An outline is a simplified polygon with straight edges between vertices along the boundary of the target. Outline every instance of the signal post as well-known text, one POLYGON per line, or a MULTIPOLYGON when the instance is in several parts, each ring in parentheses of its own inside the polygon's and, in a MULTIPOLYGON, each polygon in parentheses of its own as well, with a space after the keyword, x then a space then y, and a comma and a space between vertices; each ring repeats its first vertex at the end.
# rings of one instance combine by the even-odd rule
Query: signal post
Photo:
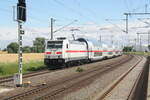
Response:
POLYGON ((18 0, 17 7, 17 15, 18 29, 18 46, 19 44, 18 53, 18 69, 19 67, 18 73, 14 75, 14 79, 16 79, 14 81, 16 86, 18 87, 22 86, 22 69, 23 65, 22 67, 23 63, 22 48, 23 48, 22 45, 22 38, 24 33, 25 33, 22 27, 23 24, 26 20, 26 4, 25 0, 18 0))

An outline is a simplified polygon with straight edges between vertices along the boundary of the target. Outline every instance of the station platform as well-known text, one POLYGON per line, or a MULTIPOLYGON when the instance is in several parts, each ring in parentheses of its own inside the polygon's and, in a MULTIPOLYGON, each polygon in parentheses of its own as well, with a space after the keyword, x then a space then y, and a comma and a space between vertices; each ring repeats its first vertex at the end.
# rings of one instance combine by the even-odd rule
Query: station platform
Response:
MULTIPOLYGON (((147 100, 150 100, 150 68, 149 69, 149 74, 148 81, 149 79, 148 83, 148 87, 147 96, 147 100)), ((150 65, 148 66, 150 67, 150 65)))

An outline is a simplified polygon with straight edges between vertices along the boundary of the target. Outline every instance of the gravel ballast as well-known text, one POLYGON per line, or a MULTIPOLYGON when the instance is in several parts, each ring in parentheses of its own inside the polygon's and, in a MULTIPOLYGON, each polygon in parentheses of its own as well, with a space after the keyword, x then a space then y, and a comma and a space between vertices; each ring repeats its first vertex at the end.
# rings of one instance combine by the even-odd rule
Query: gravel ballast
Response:
POLYGON ((96 79, 95 80, 94 82, 93 82, 89 85, 75 92, 73 92, 67 95, 62 98, 59 99, 62 100, 91 100, 98 94, 102 91, 110 84, 116 79, 120 76, 130 68, 131 68, 132 65, 133 67, 133 62, 136 62, 137 60, 137 58, 135 58, 131 60, 127 63, 129 64, 124 64, 120 67, 119 67, 112 71, 103 75, 96 79))
MULTIPOLYGON (((91 100, 95 95, 96 94, 102 90, 109 84, 117 77, 122 73, 128 69, 129 69, 132 64, 134 64, 130 62, 136 62, 137 59, 132 59, 132 60, 128 62, 128 66, 123 65, 115 70, 114 70, 109 73, 103 75, 96 79, 91 83, 83 88, 78 89, 78 91, 72 92, 71 92, 60 99, 69 100, 83 100, 87 99, 91 100)), ((10 95, 23 92, 36 87, 38 85, 44 83, 46 83, 54 81, 58 79, 65 78, 67 76, 69 76, 80 73, 78 72, 76 72, 77 67, 73 67, 71 68, 70 68, 53 72, 41 75, 28 78, 24 79, 24 81, 31 81, 31 87, 25 88, 15 88, 13 92, 9 92, 10 95)), ((107 60, 104 60, 99 62, 88 64, 87 64, 80 66, 81 69, 82 67, 84 71, 87 70, 92 69, 94 66, 99 65, 100 68, 101 66, 101 65, 112 62, 119 61, 119 59, 123 59, 127 56, 125 55, 123 56, 107 60)), ((10 83, 5 83, 9 86, 14 86, 11 83, 13 82, 8 82, 10 83)), ((2 97, 6 96, 5 92, 4 94, 2 94, 4 93, 0 94, 0 97, 2 97)))

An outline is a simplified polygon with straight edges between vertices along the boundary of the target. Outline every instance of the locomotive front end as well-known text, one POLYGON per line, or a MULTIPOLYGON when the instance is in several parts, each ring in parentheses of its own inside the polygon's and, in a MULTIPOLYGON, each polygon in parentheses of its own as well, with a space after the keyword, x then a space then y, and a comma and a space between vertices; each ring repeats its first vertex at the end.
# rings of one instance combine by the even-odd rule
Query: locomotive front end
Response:
POLYGON ((44 61, 45 65, 60 65, 64 63, 63 54, 63 49, 62 51, 63 45, 63 41, 57 40, 58 41, 54 40, 53 41, 51 40, 47 41, 46 43, 45 56, 44 61))

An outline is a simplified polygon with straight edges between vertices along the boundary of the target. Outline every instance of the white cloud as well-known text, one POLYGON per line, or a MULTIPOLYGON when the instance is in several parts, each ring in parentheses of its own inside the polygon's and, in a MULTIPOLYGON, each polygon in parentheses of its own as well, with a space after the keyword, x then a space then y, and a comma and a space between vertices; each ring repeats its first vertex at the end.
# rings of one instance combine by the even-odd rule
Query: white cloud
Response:
MULTIPOLYGON (((77 37, 85 37, 99 39, 100 34, 102 36, 102 40, 108 43, 110 43, 112 39, 113 37, 113 39, 116 44, 119 43, 124 43, 124 44, 130 41, 127 41, 127 39, 132 39, 136 38, 136 33, 139 32, 146 32, 150 30, 150 28, 144 28, 145 24, 139 21, 140 22, 133 23, 129 23, 129 34, 126 34, 121 31, 121 30, 125 29, 125 24, 119 24, 120 28, 116 27, 113 25, 99 25, 91 24, 80 25, 72 27, 68 27, 56 33, 54 33, 54 37, 66 37, 70 39, 72 39, 72 34, 76 34, 74 35, 77 37), (72 33, 70 30, 73 28, 77 28, 81 31, 75 31, 72 33), (127 38, 128 37, 130 38, 127 38)), ((24 45, 32 45, 32 41, 37 37, 44 37, 48 39, 50 38, 50 28, 39 28, 27 27, 27 25, 24 29, 26 30, 24 35, 23 38, 24 39, 23 42, 24 45)), ((5 48, 8 43, 9 42, 13 41, 17 41, 18 34, 17 31, 17 27, 0 27, 0 48, 5 48)), ((55 30, 59 29, 61 27, 54 27, 55 30)))
POLYGON ((13 40, 17 38, 17 30, 15 28, 7 27, 0 27, 0 40, 13 40))

